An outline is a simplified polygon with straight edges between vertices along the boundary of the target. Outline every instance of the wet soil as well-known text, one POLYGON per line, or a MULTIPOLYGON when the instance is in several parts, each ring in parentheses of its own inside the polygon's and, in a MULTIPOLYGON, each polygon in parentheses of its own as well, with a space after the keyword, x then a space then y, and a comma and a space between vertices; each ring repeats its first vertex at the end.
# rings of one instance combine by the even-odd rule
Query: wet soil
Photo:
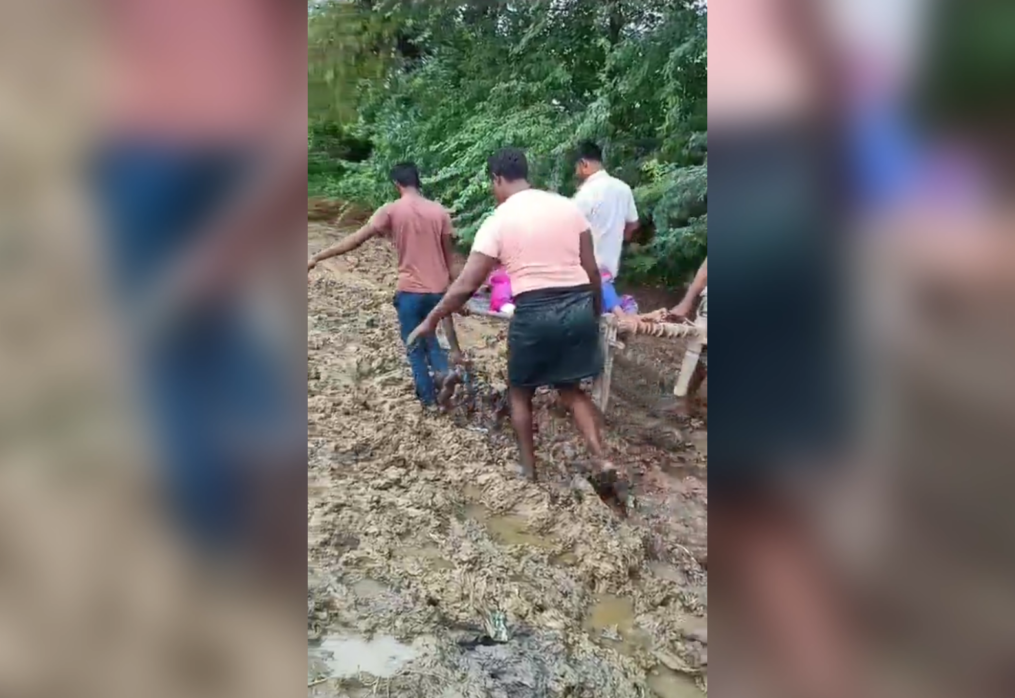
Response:
MULTIPOLYGON (((384 242, 372 242, 345 257, 327 261, 309 274, 308 287, 308 568, 308 695, 608 697, 701 695, 707 686, 706 418, 702 407, 693 419, 677 416, 668 400, 683 347, 650 337, 632 340, 615 366, 612 397, 605 419, 610 459, 626 467, 632 478, 633 506, 624 518, 597 496, 586 478, 589 456, 551 392, 536 397, 538 483, 525 482, 515 472, 517 454, 509 427, 495 404, 504 386, 505 325, 478 316, 458 319, 459 339, 472 361, 468 384, 460 388, 450 414, 426 413, 415 399, 392 303, 395 275, 394 253, 384 242), (357 651, 375 660, 357 663, 357 651)), ((311 254, 345 234, 333 225, 310 223, 311 254)))

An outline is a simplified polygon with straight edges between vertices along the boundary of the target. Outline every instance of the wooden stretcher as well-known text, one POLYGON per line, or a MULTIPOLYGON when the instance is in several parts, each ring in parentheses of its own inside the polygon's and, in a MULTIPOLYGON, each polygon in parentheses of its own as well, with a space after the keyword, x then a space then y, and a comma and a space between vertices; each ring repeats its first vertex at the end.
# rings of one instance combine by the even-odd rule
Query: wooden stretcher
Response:
MULTIPOLYGON (((617 337, 621 330, 637 335, 671 338, 687 338, 688 344, 677 377, 673 394, 680 399, 686 397, 692 377, 701 359, 702 352, 707 348, 707 319, 701 317, 695 322, 676 323, 662 322, 644 318, 632 319, 632 323, 620 322, 615 315, 603 315, 600 327, 605 359, 603 373, 595 382, 593 389, 593 400, 604 413, 608 407, 611 389, 612 373, 616 352, 625 348, 624 343, 617 337)), ((489 307, 489 297, 483 294, 477 294, 467 302, 466 306, 471 314, 506 322, 510 320, 510 315, 491 311, 489 307)), ((446 349, 447 343, 441 328, 438 332, 438 339, 446 349)))
POLYGON ((670 338, 687 338, 688 345, 681 363, 674 389, 674 395, 679 398, 686 398, 691 380, 707 344, 707 320, 702 318, 694 323, 674 323, 662 322, 646 319, 634 319, 630 322, 618 321, 615 315, 603 318, 604 332, 604 339, 607 351, 603 374, 597 382, 596 397, 600 408, 605 411, 608 404, 612 375, 613 361, 616 351, 624 349, 624 343, 618 339, 618 333, 623 330, 634 335, 641 335, 670 338))

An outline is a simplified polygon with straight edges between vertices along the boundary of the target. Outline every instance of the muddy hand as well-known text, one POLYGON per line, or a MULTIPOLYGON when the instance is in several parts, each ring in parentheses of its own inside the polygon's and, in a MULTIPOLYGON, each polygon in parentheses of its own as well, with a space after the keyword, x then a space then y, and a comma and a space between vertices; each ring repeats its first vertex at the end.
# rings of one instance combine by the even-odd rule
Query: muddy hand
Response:
POLYGON ((412 348, 418 343, 425 333, 424 332, 421 325, 412 331, 407 338, 405 343, 407 348, 412 348))
POLYGON ((405 343, 408 348, 412 348, 419 340, 425 336, 433 335, 436 332, 438 321, 431 316, 427 316, 408 336, 405 343))

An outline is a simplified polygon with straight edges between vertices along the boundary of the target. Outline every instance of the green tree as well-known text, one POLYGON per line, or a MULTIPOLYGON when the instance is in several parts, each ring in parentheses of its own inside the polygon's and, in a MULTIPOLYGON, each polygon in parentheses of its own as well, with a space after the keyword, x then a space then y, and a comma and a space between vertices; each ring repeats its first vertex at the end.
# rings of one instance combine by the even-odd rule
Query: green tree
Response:
POLYGON ((523 3, 494 0, 408 2, 404 0, 336 1, 313 3, 310 13, 311 191, 373 207, 391 197, 386 172, 393 162, 410 158, 420 165, 427 193, 452 209, 464 244, 469 244, 481 219, 493 209, 485 171, 486 158, 500 146, 525 147, 531 161, 534 183, 569 194, 574 190, 570 152, 579 139, 590 138, 604 146, 608 168, 633 186, 651 240, 629 250, 625 277, 679 284, 705 255, 707 174, 706 103, 706 15, 700 3, 653 0, 531 0, 523 3))

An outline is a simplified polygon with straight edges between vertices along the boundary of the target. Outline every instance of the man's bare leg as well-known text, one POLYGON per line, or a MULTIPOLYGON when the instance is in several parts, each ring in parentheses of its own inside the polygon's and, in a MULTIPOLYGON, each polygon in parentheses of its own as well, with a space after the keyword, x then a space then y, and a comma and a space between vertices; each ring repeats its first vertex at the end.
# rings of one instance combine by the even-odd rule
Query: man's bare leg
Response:
POLYGON ((511 414, 511 419, 518 441, 521 464, 524 475, 535 482, 536 478, 534 438, 532 408, 532 399, 535 391, 530 388, 519 388, 511 387, 509 391, 511 414))
POLYGON ((558 393, 562 402, 571 412, 576 426, 586 441, 590 453, 597 462, 602 461, 603 453, 599 411, 590 397, 576 385, 564 388, 558 388, 558 393))
POLYGON ((591 398, 578 385, 564 388, 558 388, 558 393, 562 402, 570 409, 577 428, 583 436, 598 471, 594 479, 599 481, 599 487, 607 488, 599 493, 601 497, 605 494, 613 497, 625 507, 628 502, 628 484, 624 476, 613 463, 605 458, 601 432, 601 413, 591 398))

